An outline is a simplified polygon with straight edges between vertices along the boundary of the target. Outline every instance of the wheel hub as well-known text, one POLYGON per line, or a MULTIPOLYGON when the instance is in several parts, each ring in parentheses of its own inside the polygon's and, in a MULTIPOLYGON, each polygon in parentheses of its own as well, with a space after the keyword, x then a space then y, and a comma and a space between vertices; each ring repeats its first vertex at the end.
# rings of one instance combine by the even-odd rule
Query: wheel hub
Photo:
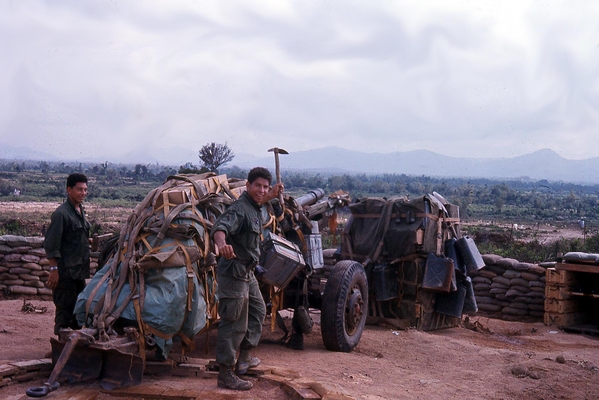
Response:
POLYGON ((362 317, 363 311, 363 301, 360 289, 355 286, 348 297, 348 300, 346 312, 346 324, 348 329, 348 333, 352 334, 359 324, 362 317))

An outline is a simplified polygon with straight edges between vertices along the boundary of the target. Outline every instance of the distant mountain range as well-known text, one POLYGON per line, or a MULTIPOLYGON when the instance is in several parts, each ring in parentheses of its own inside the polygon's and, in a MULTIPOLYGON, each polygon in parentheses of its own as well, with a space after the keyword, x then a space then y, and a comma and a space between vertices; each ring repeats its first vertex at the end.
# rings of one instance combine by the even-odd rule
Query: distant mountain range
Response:
MULTIPOLYGON (((513 158, 463 158, 446 156, 425 150, 387 153, 369 153, 348 150, 336 147, 328 147, 311 150, 294 152, 291 148, 289 155, 280 155, 281 170, 286 171, 292 170, 310 172, 349 174, 363 173, 368 174, 404 174, 414 176, 449 177, 503 179, 521 179, 559 181, 589 184, 599 184, 599 157, 582 160, 568 160, 551 150, 545 149, 513 158)), ((42 160, 49 161, 108 162, 128 164, 141 163, 147 164, 157 162, 178 167, 186 162, 198 163, 197 152, 187 148, 172 148, 162 149, 160 154, 143 154, 143 150, 139 150, 121 160, 99 158, 74 160, 60 160, 49 154, 33 151, 25 147, 11 147, 3 146, 0 150, 0 159, 42 160), (164 160, 182 160, 168 162, 164 160)), ((226 167, 237 166, 246 170, 257 165, 268 167, 274 173, 274 153, 266 153, 263 158, 244 153, 239 153, 226 167)))
MULTIPOLYGON (((529 154, 511 158, 498 158, 494 159, 450 157, 424 150, 388 153, 368 153, 347 150, 335 147, 330 147, 306 151, 293 152, 287 155, 280 155, 281 170, 287 169, 333 173, 354 173, 377 174, 390 173, 417 176, 505 179, 523 179, 557 181, 591 184, 599 184, 599 157, 582 160, 569 160, 548 149, 540 150, 529 154)), ((269 167, 274 171, 274 155, 263 157, 245 158, 241 160, 235 159, 228 165, 236 165, 242 168, 250 168, 257 165, 269 167)))

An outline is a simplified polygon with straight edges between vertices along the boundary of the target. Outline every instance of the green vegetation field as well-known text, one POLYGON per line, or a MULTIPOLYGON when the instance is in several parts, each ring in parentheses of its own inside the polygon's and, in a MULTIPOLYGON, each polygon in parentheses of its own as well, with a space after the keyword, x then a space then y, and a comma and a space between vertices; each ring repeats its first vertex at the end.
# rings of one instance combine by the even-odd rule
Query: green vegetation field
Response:
MULTIPOLYGON (((453 203, 459 206, 464 232, 474 238, 482 253, 494 253, 524 261, 537 262, 554 259, 558 253, 572 251, 599 252, 599 185, 587 185, 559 182, 521 180, 515 181, 497 181, 478 179, 439 178, 422 176, 418 177, 401 174, 367 175, 308 173, 297 171, 283 171, 282 177, 288 195, 298 196, 316 188, 323 188, 327 194, 340 189, 349 192, 352 198, 408 196, 412 198, 436 191, 453 203), (581 233, 576 237, 557 237, 550 241, 546 239, 549 233, 563 229, 581 233), (515 223, 527 229, 514 229, 515 223)), ((0 160, 0 201, 4 206, 0 207, 0 234, 41 235, 52 211, 65 198, 65 177, 72 172, 84 172, 89 178, 88 210, 95 234, 117 230, 133 208, 146 194, 180 169, 156 164, 116 165, 108 163, 94 164, 74 164, 25 161, 0 160)), ((248 172, 237 167, 220 170, 230 177, 244 178, 248 172)), ((324 238, 327 243, 333 243, 332 238, 324 238)))

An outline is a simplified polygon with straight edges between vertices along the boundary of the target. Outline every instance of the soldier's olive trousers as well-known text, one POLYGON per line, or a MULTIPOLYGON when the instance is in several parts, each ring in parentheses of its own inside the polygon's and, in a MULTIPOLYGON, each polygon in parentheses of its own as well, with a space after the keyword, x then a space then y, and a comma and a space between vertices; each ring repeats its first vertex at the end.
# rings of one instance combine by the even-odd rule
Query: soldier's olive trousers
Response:
POLYGON ((54 334, 58 335, 60 328, 67 328, 78 329, 79 327, 77 320, 73 313, 79 293, 85 288, 85 280, 68 280, 61 277, 59 280, 58 286, 53 290, 53 301, 55 305, 55 317, 54 334))
POLYGON ((218 282, 219 304, 218 308, 220 319, 218 330, 216 350, 216 361, 221 365, 233 366, 236 361, 236 353, 239 348, 250 349, 257 346, 262 332, 262 327, 266 312, 265 304, 259 288, 259 283, 251 271, 249 281, 240 280, 226 276, 218 276, 218 282))

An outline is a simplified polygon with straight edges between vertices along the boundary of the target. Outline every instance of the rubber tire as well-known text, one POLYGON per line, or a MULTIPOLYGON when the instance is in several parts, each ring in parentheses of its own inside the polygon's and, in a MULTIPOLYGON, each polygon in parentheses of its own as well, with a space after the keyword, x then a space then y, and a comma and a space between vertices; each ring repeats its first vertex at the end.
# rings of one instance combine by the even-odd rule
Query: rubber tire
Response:
POLYGON ((326 348, 331 351, 350 352, 356 347, 360 340, 368 314, 368 284, 366 274, 362 265, 352 260, 344 260, 337 263, 331 272, 326 285, 323 297, 321 315, 321 330, 322 338, 326 348), (361 314, 357 323, 348 331, 348 323, 347 319, 349 312, 347 305, 353 295, 361 299, 361 314), (352 289, 358 289, 357 293, 352 289))
POLYGON ((38 398, 43 397, 50 393, 50 388, 46 385, 42 386, 40 386, 28 388, 26 391, 26 395, 29 397, 33 397, 38 398))

